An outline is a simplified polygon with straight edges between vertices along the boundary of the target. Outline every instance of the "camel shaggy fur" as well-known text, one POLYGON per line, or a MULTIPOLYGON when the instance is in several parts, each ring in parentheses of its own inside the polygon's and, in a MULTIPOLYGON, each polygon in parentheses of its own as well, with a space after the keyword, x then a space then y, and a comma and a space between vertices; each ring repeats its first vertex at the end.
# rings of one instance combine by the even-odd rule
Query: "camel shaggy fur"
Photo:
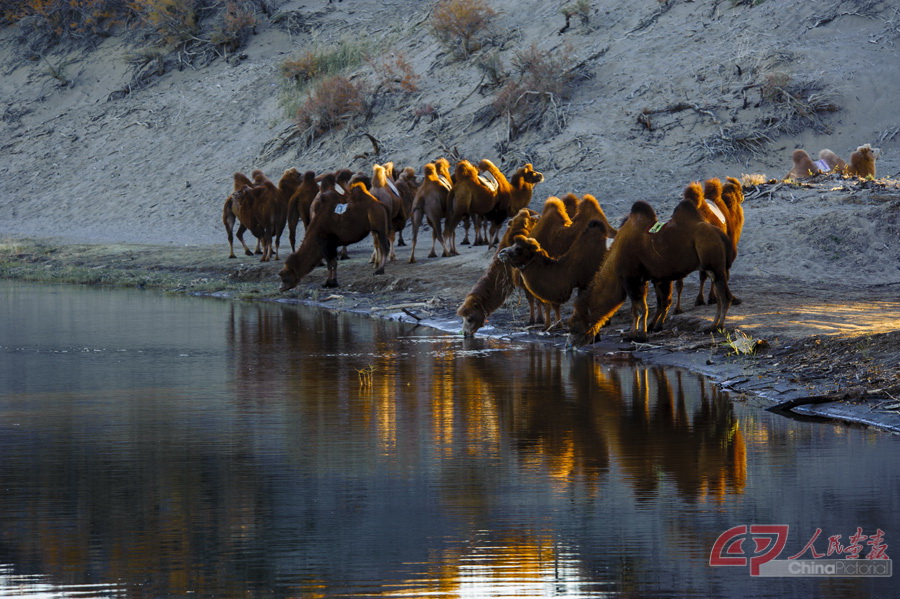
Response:
MULTIPOLYGON (((399 175, 395 180, 395 185, 403 202, 405 211, 408 216, 412 216, 412 208, 420 183, 417 178, 416 172, 413 167, 406 167, 401 170, 399 175)), ((397 246, 404 246, 403 231, 405 224, 397 230, 397 246)))
POLYGON ((870 144, 866 144, 858 147, 850 156, 850 162, 846 170, 846 175, 862 178, 875 178, 876 170, 875 163, 881 152, 880 149, 872 148, 870 144))
MULTIPOLYGON (((487 322, 487 318, 503 304, 516 287, 515 272, 495 255, 487 269, 477 281, 457 310, 457 315, 462 318, 463 332, 464 336, 471 337, 487 322)), ((498 252, 509 245, 516 235, 527 235, 531 233, 538 219, 537 213, 528 209, 523 209, 510 220, 506 232, 500 242, 498 252)), ((530 322, 536 322, 536 312, 532 297, 528 293, 530 310, 530 322)))
MULTIPOLYGON (((675 209, 671 219, 659 227, 655 211, 644 201, 635 202, 601 268, 595 275, 588 289, 576 298, 574 313, 569 322, 569 345, 576 346, 590 343, 601 326, 609 320, 628 298, 632 302, 632 326, 628 338, 639 341, 647 340, 647 281, 653 281, 657 296, 657 310, 649 330, 660 330, 671 303, 672 282, 698 269, 709 270, 717 290, 717 312, 711 330, 723 328, 731 298, 726 274, 733 258, 730 240, 721 230, 703 220, 694 203, 683 199, 675 209)), ((692 193, 703 194, 698 183, 692 183, 696 188, 692 193)))
MULTIPOLYGON (((364 183, 355 183, 347 190, 347 204, 340 203, 331 195, 322 198, 319 208, 311 220, 310 225, 298 250, 288 257, 279 275, 282 280, 281 292, 293 289, 324 257, 328 272, 324 287, 338 287, 336 272, 339 247, 359 242, 372 232, 383 249, 389 247, 388 233, 390 225, 388 212, 384 205, 367 192, 364 183)), ((382 252, 374 274, 383 274, 387 253, 382 252)), ((323 189, 327 185, 323 179, 323 189)))
POLYGON ((446 217, 447 211, 448 197, 451 187, 448 178, 446 181, 439 175, 437 164, 429 163, 423 166, 423 180, 419 186, 413 202, 411 217, 413 233, 409 263, 416 263, 415 252, 419 229, 425 217, 432 231, 432 246, 428 257, 432 258, 437 256, 435 249, 436 242, 440 242, 443 249, 442 256, 447 257, 450 253, 444 239, 443 222, 446 217))

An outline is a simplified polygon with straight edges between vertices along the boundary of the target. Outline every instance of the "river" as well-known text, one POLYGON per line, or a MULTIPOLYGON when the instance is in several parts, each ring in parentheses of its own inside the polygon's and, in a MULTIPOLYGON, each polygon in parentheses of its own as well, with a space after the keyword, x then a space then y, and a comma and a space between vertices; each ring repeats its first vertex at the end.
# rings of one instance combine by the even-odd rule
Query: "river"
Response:
POLYGON ((0 597, 867 597, 895 597, 892 579, 858 567, 848 577, 810 576, 827 561, 858 555, 859 566, 884 565, 900 536, 900 474, 897 436, 861 427, 790 420, 730 398, 698 374, 632 363, 612 363, 535 344, 464 338, 431 329, 294 305, 165 295, 157 292, 0 281, 0 597), (780 576, 759 576, 783 559, 780 576))

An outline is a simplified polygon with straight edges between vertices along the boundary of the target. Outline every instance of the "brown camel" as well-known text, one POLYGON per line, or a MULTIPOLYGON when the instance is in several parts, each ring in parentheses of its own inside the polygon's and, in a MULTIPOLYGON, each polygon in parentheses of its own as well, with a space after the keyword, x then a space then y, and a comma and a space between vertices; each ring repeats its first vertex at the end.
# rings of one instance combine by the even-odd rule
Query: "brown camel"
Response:
POLYGON ((819 159, 816 162, 818 167, 824 172, 830 172, 845 173, 847 168, 847 163, 835 153, 829 149, 821 149, 818 155, 819 159))
MULTIPOLYGON (((657 294, 657 310, 649 330, 660 330, 671 303, 671 282, 699 269, 710 271, 717 290, 717 312, 711 331, 723 328, 731 297, 727 280, 727 271, 733 258, 730 239, 717 228, 705 222, 691 201, 681 200, 668 223, 660 225, 652 207, 644 201, 637 201, 621 227, 601 269, 596 273, 588 289, 576 298, 573 315, 569 322, 569 345, 578 346, 590 343, 599 329, 611 318, 628 298, 632 302, 632 326, 628 338, 638 341, 647 340, 647 282, 652 280, 657 294)), ((699 183, 691 183, 697 188, 694 193, 702 193, 699 183)))
MULTIPOLYGON (((233 235, 235 222, 240 222, 239 227, 237 232, 237 236, 243 247, 246 255, 251 256, 254 254, 243 240, 243 234, 247 229, 245 225, 238 220, 234 212, 232 204, 232 196, 233 192, 245 186, 252 187, 253 183, 247 176, 237 171, 233 176, 233 180, 232 193, 228 195, 223 205, 222 214, 222 221, 225 228, 230 249, 229 258, 236 258, 233 245, 234 233, 233 235)), ((256 253, 261 253, 259 241, 257 241, 256 253)))
MULTIPOLYGON (((405 210, 407 215, 411 216, 413 203, 420 184, 417 178, 415 169, 412 167, 405 167, 395 179, 395 185, 403 202, 405 210)), ((397 246, 405 246, 405 242, 403 236, 403 230, 405 227, 405 221, 402 226, 397 230, 397 246)))
POLYGON ((411 216, 412 227, 413 233, 409 263, 416 263, 415 252, 417 242, 418 232, 424 216, 432 230, 432 246, 428 258, 436 258, 435 243, 439 241, 443 249, 442 256, 446 257, 450 255, 448 248, 445 242, 442 224, 446 216, 447 197, 451 188, 448 178, 446 182, 439 174, 435 163, 429 163, 423 166, 423 180, 419 186, 414 199, 411 216))
POLYGON ((847 175, 864 179, 867 178, 875 178, 876 170, 875 163, 881 152, 879 148, 872 148, 870 144, 864 144, 856 149, 850 156, 850 163, 846 170, 847 175))
MULTIPOLYGON (((320 196, 321 202, 319 208, 311 220, 310 225, 299 248, 287 258, 279 275, 282 280, 281 292, 293 289, 324 257, 328 272, 324 287, 338 287, 336 272, 339 247, 359 242, 372 233, 383 249, 389 247, 388 233, 390 225, 386 207, 366 191, 364 183, 355 183, 346 191, 347 203, 340 203, 334 195, 320 196)), ((382 252, 374 274, 383 274, 387 253, 382 252)), ((330 178, 322 180, 323 189, 332 184, 330 178)))
POLYGON ((821 170, 813 161, 805 150, 801 149, 795 149, 792 153, 792 169, 785 175, 784 179, 804 179, 812 177, 821 173, 821 170))
POLYGON ((484 159, 479 162, 478 168, 480 172, 488 172, 497 183, 496 202, 492 210, 484 215, 484 219, 490 223, 490 230, 487 241, 490 245, 494 245, 498 242, 499 231, 505 219, 514 216, 521 209, 529 206, 532 198, 534 186, 544 180, 542 173, 535 171, 533 165, 529 163, 518 169, 509 180, 490 160, 484 159))
MULTIPOLYGON (((489 187, 478 175, 477 169, 467 160, 462 160, 457 164, 453 178, 453 186, 448 197, 448 215, 446 220, 445 237, 451 255, 458 255, 456 248, 455 229, 464 217, 482 217, 495 207, 497 200, 496 189, 489 187)), ((487 243, 482 240, 481 229, 478 222, 475 222, 475 245, 487 243)))
POLYGON ((319 191, 319 187, 316 181, 315 173, 312 171, 306 171, 303 175, 301 183, 290 197, 288 205, 287 221, 289 232, 289 239, 292 251, 296 251, 296 232, 299 221, 303 222, 304 229, 308 228, 310 219, 310 210, 312 203, 319 191))
POLYGON ((389 253, 389 260, 395 260, 394 243, 396 231, 401 230, 408 218, 408 214, 402 198, 393 183, 388 178, 387 174, 392 167, 389 162, 389 168, 377 164, 373 165, 373 175, 371 179, 370 193, 387 208, 390 218, 391 229, 389 233, 390 247, 383 249, 389 253))
POLYGON ((244 186, 232 193, 232 210, 243 226, 253 234, 259 241, 262 252, 261 262, 266 262, 270 260, 273 254, 273 238, 277 225, 277 221, 280 211, 278 204, 280 200, 278 188, 270 181, 265 181, 260 185, 244 186))
MULTIPOLYGON (((516 288, 515 271, 495 255, 484 274, 480 277, 457 310, 457 315, 462 318, 463 332, 464 336, 471 337, 486 323, 489 316, 500 307, 516 288)), ((516 235, 529 235, 538 219, 536 212, 524 208, 509 222, 507 230, 500 242, 498 252, 509 245, 516 235)), ((530 325, 537 321, 535 299, 526 291, 526 298, 528 298, 530 310, 530 325)))
POLYGON ((558 258, 551 257, 534 238, 519 235, 515 237, 512 244, 498 253, 498 258, 520 271, 525 286, 535 297, 547 303, 557 306, 567 302, 576 288, 580 292, 587 288, 594 275, 600 268, 607 253, 607 241, 610 237, 608 223, 598 220, 592 220, 581 231, 568 250, 558 258))

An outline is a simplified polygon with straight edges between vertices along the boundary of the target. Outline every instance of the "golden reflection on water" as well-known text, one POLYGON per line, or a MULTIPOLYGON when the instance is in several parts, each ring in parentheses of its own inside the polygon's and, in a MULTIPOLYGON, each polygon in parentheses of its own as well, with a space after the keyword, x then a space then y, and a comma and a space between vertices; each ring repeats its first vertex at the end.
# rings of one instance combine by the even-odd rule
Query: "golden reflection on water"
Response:
MULTIPOLYGON (((35 411, 18 419, 31 430, 50 430, 65 459, 10 467, 6 479, 21 482, 15 496, 0 504, 0 519, 18 526, 0 532, 0 541, 63 583, 77 583, 77 574, 102 570, 103 578, 141 587, 148 572, 159 574, 151 590, 182 596, 203 588, 235 596, 245 583, 214 581, 217 570, 243 568, 230 562, 253 546, 267 546, 266 535, 278 527, 271 503, 279 482, 263 469, 277 458, 309 479, 367 481, 382 469, 393 475, 418 472, 436 484, 437 510, 464 528, 457 542, 432 546, 428 559, 404 564, 408 574, 403 581, 385 581, 382 596, 524 596, 601 584, 584 574, 577 547, 561 543, 561 531, 534 523, 497 521, 496 509, 513 478, 524 477, 530 492, 561 497, 561 504, 600 497, 607 487, 624 484, 640 502, 671 492, 686 501, 726 502, 728 495, 743 493, 747 476, 747 448, 730 402, 700 376, 639 365, 611 365, 549 349, 484 345, 473 347, 458 338, 398 339, 394 329, 352 327, 329 314, 300 317, 293 310, 231 308, 226 335, 231 354, 228 399, 212 398, 209 414, 183 411, 197 401, 195 389, 110 394, 134 413, 119 423, 122 413, 112 409, 111 426, 100 435, 90 430, 92 423, 73 411, 35 411), (360 386, 357 371, 373 366, 371 386, 360 386)), ((374 483, 345 502, 359 504, 347 513, 364 513, 378 485, 374 483)), ((304 574, 309 594, 333 582, 324 571, 304 574)), ((324 529, 342 524, 313 522, 324 529)))

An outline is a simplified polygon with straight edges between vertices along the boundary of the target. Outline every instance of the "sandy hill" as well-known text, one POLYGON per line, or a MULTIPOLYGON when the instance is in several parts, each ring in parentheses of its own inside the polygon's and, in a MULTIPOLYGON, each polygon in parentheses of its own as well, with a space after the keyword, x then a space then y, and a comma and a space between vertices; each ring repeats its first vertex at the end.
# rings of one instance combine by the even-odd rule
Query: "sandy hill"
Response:
POLYGON ((100 243, 129 242, 188 245, 224 244, 219 211, 234 172, 260 168, 274 178, 289 165, 318 171, 346 167, 368 171, 374 161, 418 166, 439 156, 491 159, 507 171, 529 161, 546 176, 535 192, 535 209, 550 195, 595 194, 613 222, 621 219, 636 199, 650 200, 661 216, 669 214, 687 181, 755 173, 780 180, 789 171, 791 150, 830 148, 845 157, 862 142, 882 148, 877 182, 825 177, 812 186, 782 185, 747 190, 745 231, 735 274, 849 286, 900 283, 900 212, 894 176, 900 171, 896 150, 900 121, 892 105, 900 75, 895 46, 900 40, 900 9, 887 2, 768 0, 762 2, 608 1, 593 3, 585 19, 564 17, 566 4, 531 1, 491 0, 496 14, 478 49, 463 58, 437 41, 430 25, 433 4, 396 0, 384 2, 273 2, 243 49, 198 66, 177 53, 148 63, 146 44, 127 32, 87 45, 62 44, 29 61, 18 25, 3 29, 1 91, 6 107, 0 120, 0 234, 100 243), (301 134, 285 106, 301 102, 281 74, 281 65, 304 54, 348 47, 364 48, 368 59, 344 74, 370 90, 368 116, 312 139, 301 134), (490 111, 501 90, 491 82, 498 72, 515 81, 529 56, 563 69, 571 86, 566 97, 554 96, 530 129, 490 111), (416 91, 386 91, 380 71, 400 60, 411 69, 416 91))

